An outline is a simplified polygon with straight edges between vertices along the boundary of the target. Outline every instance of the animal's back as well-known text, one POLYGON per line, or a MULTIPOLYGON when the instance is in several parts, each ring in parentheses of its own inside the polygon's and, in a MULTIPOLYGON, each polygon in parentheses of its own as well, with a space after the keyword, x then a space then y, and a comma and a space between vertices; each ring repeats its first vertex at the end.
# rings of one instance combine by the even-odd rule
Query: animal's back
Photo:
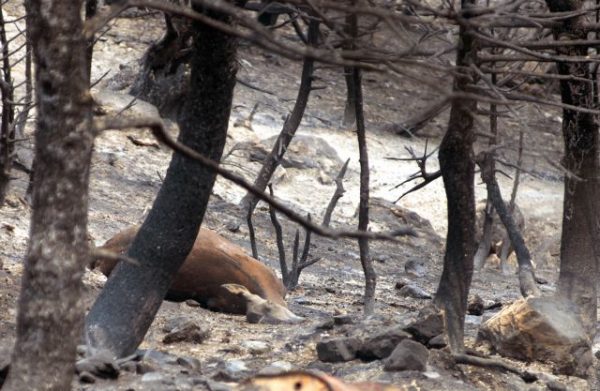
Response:
MULTIPOLYGON (((247 255, 242 248, 229 241, 212 230, 202 228, 189 255, 180 269, 175 276, 166 299, 179 301, 189 299, 197 300, 203 304, 225 312, 238 313, 246 313, 245 302, 221 289, 222 284, 237 284, 245 286, 250 292, 260 296, 269 301, 285 306, 285 287, 270 268, 257 260, 247 255)), ((106 242, 101 248, 124 255, 134 239, 139 227, 133 226, 122 231, 106 242)), ((99 268, 103 274, 108 276, 116 264, 114 260, 98 260, 92 265, 99 268)))

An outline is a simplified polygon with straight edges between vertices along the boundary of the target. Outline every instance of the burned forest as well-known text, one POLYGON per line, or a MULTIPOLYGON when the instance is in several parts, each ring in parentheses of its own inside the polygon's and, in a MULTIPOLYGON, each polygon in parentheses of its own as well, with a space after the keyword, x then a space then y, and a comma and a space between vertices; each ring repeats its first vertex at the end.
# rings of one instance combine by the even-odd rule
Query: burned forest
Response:
POLYGON ((0 385, 1 391, 42 390, 262 390, 266 391, 457 390, 600 390, 600 335, 598 331, 598 280, 600 255, 600 4, 591 1, 523 0, 3 0, 0 5, 0 385))

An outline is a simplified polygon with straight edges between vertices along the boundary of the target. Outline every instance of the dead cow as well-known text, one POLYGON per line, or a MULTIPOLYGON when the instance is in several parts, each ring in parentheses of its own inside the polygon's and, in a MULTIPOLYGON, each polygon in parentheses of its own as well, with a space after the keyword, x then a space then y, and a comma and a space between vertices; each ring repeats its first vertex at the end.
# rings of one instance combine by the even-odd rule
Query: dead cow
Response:
MULTIPOLYGON (((225 284, 236 284, 246 288, 249 293, 259 296, 275 309, 282 307, 279 312, 293 315, 288 309, 284 299, 286 291, 281 281, 270 268, 257 260, 247 255, 242 248, 232 243, 212 230, 201 228, 193 247, 184 263, 175 276, 165 299, 174 301, 195 300, 207 308, 219 311, 236 314, 246 314, 248 307, 246 298, 224 287, 225 284)), ((138 226, 133 226, 122 231, 106 242, 100 249, 124 255, 131 244, 139 228, 138 226)), ((92 268, 97 268, 108 277, 116 265, 117 260, 99 259, 93 262, 92 268)), ((298 316, 290 316, 289 321, 297 321, 298 316)))

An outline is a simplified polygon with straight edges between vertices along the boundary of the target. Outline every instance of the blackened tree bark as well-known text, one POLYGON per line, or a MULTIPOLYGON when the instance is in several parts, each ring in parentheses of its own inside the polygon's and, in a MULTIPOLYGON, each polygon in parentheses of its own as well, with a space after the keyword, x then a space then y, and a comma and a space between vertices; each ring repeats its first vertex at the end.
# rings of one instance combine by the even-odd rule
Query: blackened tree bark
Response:
MULTIPOLYGON (((358 231, 367 231, 369 223, 369 196, 370 174, 363 106, 362 81, 362 70, 356 66, 345 70, 350 72, 351 82, 347 83, 348 93, 348 97, 352 96, 351 100, 354 105, 354 112, 357 131, 357 136, 359 151, 360 175, 360 191, 358 221, 358 231)), ((374 313, 376 282, 376 276, 369 250, 369 240, 366 238, 359 238, 358 243, 361 263, 365 277, 364 310, 365 316, 374 313)), ((349 45, 354 50, 356 43, 355 41, 358 37, 358 16, 353 13, 346 18, 347 26, 347 30, 353 40, 349 45)), ((352 4, 356 6, 356 0, 352 4)))
POLYGON ((0 205, 3 205, 8 191, 11 178, 11 172, 14 158, 15 144, 15 131, 14 116, 15 112, 14 99, 14 93, 11 72, 11 57, 9 43, 7 38, 6 27, 2 5, 0 5, 0 43, 2 47, 2 80, 0 83, 0 90, 2 106, 2 110, 0 126, 0 205))
MULTIPOLYGON (((178 154, 174 154, 164 182, 150 212, 128 252, 128 256, 141 261, 141 266, 124 263, 118 264, 89 314, 86 323, 86 336, 92 347, 108 349, 118 357, 132 353, 142 340, 163 300, 172 279, 192 247, 200 227, 215 178, 214 171, 178 154)), ((236 75, 236 39, 196 21, 193 25, 193 50, 191 62, 191 84, 179 122, 181 132, 178 140, 216 162, 221 157, 225 141, 236 75)), ((210 14, 217 19, 228 22, 229 17, 219 14, 210 14)))
MULTIPOLYGON (((560 271, 558 285, 558 294, 565 296, 579 305, 584 326, 591 337, 595 336, 597 313, 597 285, 600 223, 598 201, 599 193, 599 150, 598 127, 592 114, 564 109, 562 127, 565 146, 564 166, 572 175, 566 175, 563 208, 563 221, 561 242, 560 271)), ((577 80, 560 80, 560 86, 562 102, 568 104, 586 108, 593 108, 593 82, 585 82, 577 80)), ((555 31, 556 39, 586 39, 587 34, 579 27, 586 19, 582 16, 568 19, 563 22, 563 26, 555 31)), ((590 79, 588 63, 557 63, 558 74, 590 79)), ((547 0, 548 6, 552 12, 576 11, 582 8, 584 2, 577 0, 547 0)), ((558 49, 558 53, 564 55, 583 56, 587 55, 587 48, 581 47, 566 46, 558 49)))
POLYGON ((91 100, 86 82, 86 43, 83 37, 81 16, 82 0, 27 0, 28 26, 37 70, 36 74, 37 124, 35 136, 38 175, 33 190, 33 210, 31 219, 30 238, 23 276, 17 323, 17 337, 9 375, 2 389, 11 391, 34 390, 69 390, 73 376, 76 348, 83 328, 84 308, 80 299, 83 287, 81 278, 88 263, 87 222, 89 169, 93 140, 91 129, 91 100))
MULTIPOLYGON (((473 272, 473 258, 475 250, 475 242, 474 162, 473 147, 474 138, 473 125, 473 116, 476 110, 476 102, 468 99, 454 99, 452 102, 448 128, 440 146, 439 159, 447 199, 448 225, 443 271, 434 302, 443 308, 444 312, 450 348, 453 353, 464 353, 464 321, 467 303, 467 298, 473 272)), ((462 72, 454 77, 454 91, 465 91, 472 80, 466 70, 476 57, 476 48, 473 38, 466 33, 465 26, 461 25, 459 33, 460 44, 457 53, 456 66, 462 72)), ((465 17, 468 17, 468 9, 474 4, 474 0, 462 0, 461 4, 465 17)))

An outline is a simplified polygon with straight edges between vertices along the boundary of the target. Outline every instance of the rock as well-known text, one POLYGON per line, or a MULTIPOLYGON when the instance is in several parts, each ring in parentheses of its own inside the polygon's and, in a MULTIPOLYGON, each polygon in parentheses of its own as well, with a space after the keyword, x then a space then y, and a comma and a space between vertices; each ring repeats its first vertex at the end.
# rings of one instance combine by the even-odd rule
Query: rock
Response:
POLYGON ((177 365, 177 356, 152 349, 148 349, 143 352, 141 359, 142 362, 156 367, 160 366, 169 365, 177 365))
POLYGON ((162 328, 162 331, 166 333, 170 333, 172 331, 177 328, 180 328, 184 326, 188 323, 193 322, 192 318, 188 316, 177 316, 172 318, 168 318, 162 328))
POLYGON ((262 341, 246 341, 242 342, 242 347, 243 347, 249 351, 252 355, 259 355, 268 352, 270 349, 268 344, 262 341))
POLYGON ((367 338, 363 340, 360 347, 357 352, 357 357, 363 360, 367 361, 386 358, 391 354, 394 349, 402 340, 411 338, 411 335, 398 327, 393 327, 388 329, 367 338))
POLYGON ((199 371, 201 368, 201 364, 199 360, 193 357, 178 357, 177 359, 177 363, 181 366, 190 370, 195 371, 199 371))
POLYGON ((427 271, 424 262, 417 259, 410 259, 405 263, 404 268, 406 273, 415 277, 422 277, 426 275, 427 271))
MULTIPOLYGON (((331 177, 335 177, 343 164, 336 150, 326 141, 319 137, 304 135, 296 135, 290 144, 281 162, 282 168, 311 169, 317 169, 322 172, 331 177)), ((251 160, 262 162, 266 156, 271 150, 276 141, 277 136, 273 136, 260 142, 260 144, 253 144, 248 146, 251 160)))
POLYGON ((547 383, 546 382, 547 389, 550 391, 566 391, 568 390, 566 386, 563 384, 557 381, 551 381, 547 383))
POLYGON ((412 370, 425 371, 426 369, 429 353, 426 347, 419 343, 409 339, 405 339, 399 343, 388 358, 384 361, 384 371, 395 371, 412 370))
POLYGON ((262 369, 257 373, 260 375, 276 375, 284 372, 288 372, 293 369, 293 365, 286 361, 275 361, 262 369))
POLYGON ((341 326, 339 325, 344 325, 353 324, 355 319, 352 315, 345 314, 343 315, 337 315, 333 317, 334 325, 341 326))
POLYGON ((356 358, 357 351, 360 347, 360 341, 354 337, 347 338, 340 338, 317 342, 316 348, 319 360, 326 362, 339 362, 350 361, 356 358))
POLYGON ((412 335, 413 335, 414 339, 424 344, 428 343, 430 339, 443 333, 444 329, 443 314, 432 306, 427 306, 419 314, 416 320, 403 329, 412 335))
POLYGON ((410 297, 418 299, 431 299, 432 297, 430 294, 421 288, 415 285, 405 285, 399 290, 399 294, 404 297, 410 297))
POLYGON ((248 369, 244 361, 240 360, 230 360, 220 365, 220 369, 217 373, 212 379, 219 381, 231 382, 235 382, 239 381, 246 376, 248 369))
POLYGON ((434 337, 429 340, 427 345, 429 348, 436 349, 442 349, 447 346, 448 342, 445 334, 441 334, 435 337, 434 337))
POLYGON ((472 295, 474 296, 470 297, 468 301, 467 312, 470 315, 481 316, 484 312, 485 304, 482 298, 478 295, 472 295))
POLYGON ((147 373, 154 372, 156 371, 156 367, 154 365, 150 364, 147 362, 138 362, 136 365, 136 371, 137 373, 142 375, 147 373))
POLYGON ((79 373, 79 381, 83 383, 90 384, 92 384, 96 382, 96 378, 90 373, 86 371, 79 373))
POLYGON ((161 382, 165 379, 164 375, 158 372, 148 372, 142 376, 141 381, 145 383, 152 382, 161 382))
POLYGON ((179 325, 166 335, 165 335, 163 339, 163 343, 168 344, 182 342, 186 342, 199 344, 205 341, 210 335, 210 331, 207 327, 202 327, 193 321, 188 321, 183 324, 179 325))
POLYGON ((75 366, 77 374, 81 374, 85 372, 96 377, 108 379, 116 379, 119 375, 120 371, 115 358, 108 350, 100 350, 87 357, 77 361, 75 366))
POLYGON ((395 289, 401 290, 404 286, 410 285, 414 285, 412 281, 405 278, 401 278, 400 280, 395 283, 395 289))
POLYGON ((137 365, 139 364, 133 361, 128 361, 119 365, 120 370, 126 372, 132 373, 136 373, 137 371, 137 365))
POLYGON ((508 357, 529 361, 536 360, 554 364, 558 373, 585 377, 587 372, 593 361, 591 344, 581 324, 574 305, 566 300, 554 297, 529 297, 531 298, 518 300, 501 311, 482 325, 477 339, 489 341, 497 352, 508 357))
POLYGON ((418 214, 406 208, 402 207, 384 199, 372 196, 369 200, 369 212, 370 220, 376 222, 390 230, 394 230, 403 225, 412 227, 417 233, 419 237, 411 239, 411 242, 420 243, 425 239, 425 243, 432 245, 437 249, 444 245, 445 241, 442 237, 435 232, 432 225, 429 221, 418 214))

